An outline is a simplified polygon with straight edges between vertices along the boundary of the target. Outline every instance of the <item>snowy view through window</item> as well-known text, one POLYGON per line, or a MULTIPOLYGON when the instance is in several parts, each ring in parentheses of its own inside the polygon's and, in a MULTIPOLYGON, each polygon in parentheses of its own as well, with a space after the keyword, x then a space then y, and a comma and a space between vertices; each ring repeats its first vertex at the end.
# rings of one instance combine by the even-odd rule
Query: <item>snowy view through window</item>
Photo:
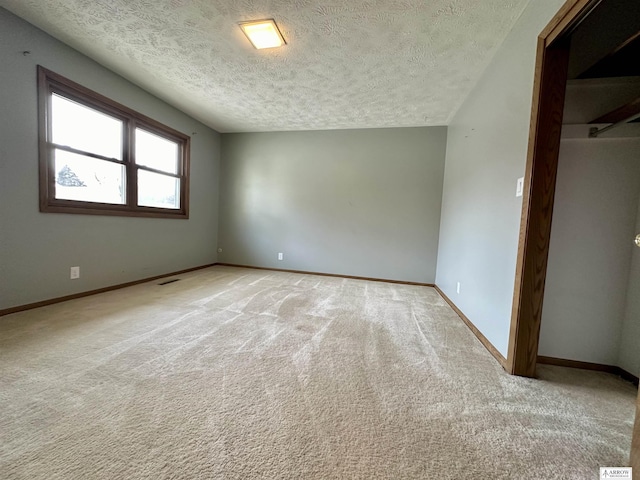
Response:
MULTIPOLYGON (((52 141, 54 145, 55 199, 117 204, 126 204, 126 189, 127 173, 122 156, 123 152, 124 124, 122 120, 84 106, 57 94, 52 94, 52 141), (55 147, 68 147, 74 152, 55 147)), ((138 176, 128 181, 138 181, 138 205, 143 206, 176 209, 180 209, 180 180, 174 176, 178 173, 179 147, 177 143, 139 128, 135 130, 135 154, 138 176)))

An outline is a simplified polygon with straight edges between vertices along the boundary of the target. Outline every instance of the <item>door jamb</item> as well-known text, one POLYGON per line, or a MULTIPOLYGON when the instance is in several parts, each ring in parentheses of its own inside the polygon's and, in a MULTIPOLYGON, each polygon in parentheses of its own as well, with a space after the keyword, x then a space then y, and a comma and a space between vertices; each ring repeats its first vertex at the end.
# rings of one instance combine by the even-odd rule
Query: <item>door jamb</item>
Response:
POLYGON ((564 102, 567 76, 569 45, 569 34, 575 27, 602 0, 568 0, 538 37, 529 139, 524 185, 522 210, 506 370, 511 374, 530 377, 535 376, 542 309, 549 245, 564 102))

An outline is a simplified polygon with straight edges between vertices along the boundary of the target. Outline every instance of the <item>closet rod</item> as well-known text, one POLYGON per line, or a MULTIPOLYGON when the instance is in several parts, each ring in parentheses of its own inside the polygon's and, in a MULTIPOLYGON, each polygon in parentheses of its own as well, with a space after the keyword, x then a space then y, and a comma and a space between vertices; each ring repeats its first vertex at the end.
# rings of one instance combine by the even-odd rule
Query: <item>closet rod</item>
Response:
POLYGON ((589 131, 589 138, 597 138, 597 136, 607 131, 632 121, 640 117, 640 113, 637 113, 627 118, 612 124, 606 127, 599 129, 596 127, 592 127, 589 131))

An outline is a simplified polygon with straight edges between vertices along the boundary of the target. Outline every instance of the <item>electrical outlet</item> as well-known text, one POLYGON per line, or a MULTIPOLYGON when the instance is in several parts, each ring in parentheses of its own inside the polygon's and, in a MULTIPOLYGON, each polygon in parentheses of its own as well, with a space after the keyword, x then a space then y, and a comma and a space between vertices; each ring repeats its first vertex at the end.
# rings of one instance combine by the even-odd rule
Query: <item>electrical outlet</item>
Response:
POLYGON ((80 276, 80 267, 78 266, 74 266, 76 267, 70 267, 70 279, 78 279, 80 276))
POLYGON ((281 261, 283 260, 283 253, 281 252, 279 253, 278 254, 278 260, 281 261))
POLYGON ((459 282, 457 282, 457 285, 456 290, 457 294, 460 294, 461 283, 459 282))

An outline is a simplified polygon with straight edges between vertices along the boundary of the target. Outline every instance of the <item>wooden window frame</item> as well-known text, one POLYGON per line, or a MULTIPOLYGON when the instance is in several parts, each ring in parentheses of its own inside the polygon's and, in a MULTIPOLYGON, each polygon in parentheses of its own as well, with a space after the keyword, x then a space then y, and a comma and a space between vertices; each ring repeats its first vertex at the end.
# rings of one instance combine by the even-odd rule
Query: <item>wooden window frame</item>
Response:
MULTIPOLYGON (((58 213, 96 215, 189 219, 189 181, 190 137, 155 120, 131 109, 41 66, 38 67, 39 172, 40 211, 46 213, 58 213), (121 163, 125 168, 126 187, 125 204, 110 204, 98 202, 56 199, 55 195, 54 146, 51 142, 51 128, 52 96, 55 92, 78 103, 123 121, 123 152, 121 163), (135 163, 135 131, 137 127, 148 132, 177 143, 179 155, 177 173, 172 174, 135 163), (180 208, 176 209, 142 206, 137 205, 137 177, 140 170, 176 177, 180 184, 180 208)), ((97 155, 80 153, 102 160, 113 161, 97 155)))

